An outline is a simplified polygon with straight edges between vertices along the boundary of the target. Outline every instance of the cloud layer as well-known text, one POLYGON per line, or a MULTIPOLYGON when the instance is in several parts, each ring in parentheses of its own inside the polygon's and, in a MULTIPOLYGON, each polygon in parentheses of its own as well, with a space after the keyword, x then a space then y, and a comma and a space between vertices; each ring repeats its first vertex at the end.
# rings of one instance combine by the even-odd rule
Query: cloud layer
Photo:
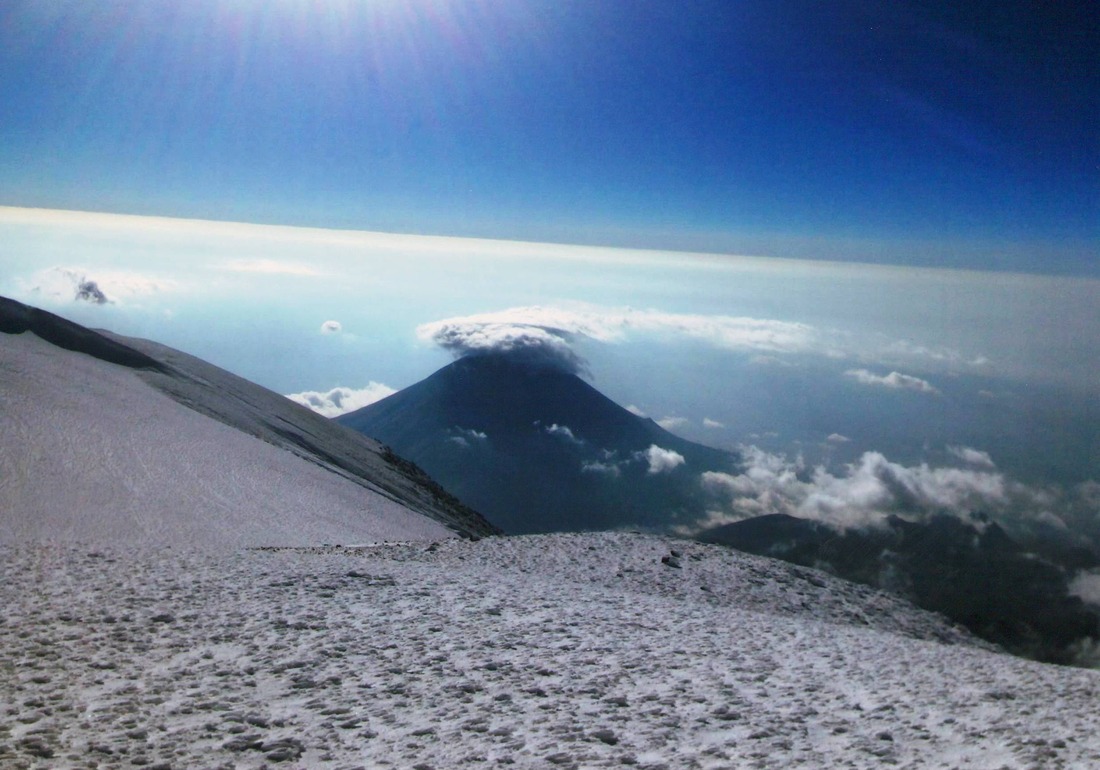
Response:
POLYGON ((381 383, 370 381, 366 387, 358 389, 339 386, 326 392, 308 391, 285 395, 290 399, 309 408, 325 417, 331 418, 354 411, 384 398, 396 392, 395 389, 381 383))
MULTIPOLYGON (((902 361, 952 367, 985 366, 990 362, 982 357, 965 357, 957 351, 931 348, 875 335, 858 338, 852 334, 793 321, 736 316, 665 312, 659 310, 600 306, 586 303, 570 303, 560 306, 528 306, 446 319, 420 325, 417 330, 419 338, 443 347, 457 357, 498 352, 514 354, 576 372, 585 366, 572 345, 582 338, 613 344, 644 335, 652 337, 695 340, 724 350, 754 353, 754 360, 786 364, 779 356, 803 354, 866 362, 902 361)), ((939 390, 926 380, 896 371, 880 376, 864 368, 853 368, 845 373, 860 383, 893 389, 938 394, 939 390)))
MULTIPOLYGON (((801 461, 750 446, 741 449, 745 464, 741 474, 710 472, 702 474, 701 482, 724 506, 713 513, 706 526, 767 514, 779 513, 822 521, 841 528, 874 526, 891 513, 916 518, 944 512, 962 517, 976 511, 1003 516, 1017 516, 1025 512, 1039 518, 1052 502, 1048 494, 1012 481, 990 464, 966 468, 918 466, 905 466, 890 461, 879 452, 867 452, 837 475, 822 466, 809 468, 801 461)), ((986 452, 968 451, 987 457, 986 452)))

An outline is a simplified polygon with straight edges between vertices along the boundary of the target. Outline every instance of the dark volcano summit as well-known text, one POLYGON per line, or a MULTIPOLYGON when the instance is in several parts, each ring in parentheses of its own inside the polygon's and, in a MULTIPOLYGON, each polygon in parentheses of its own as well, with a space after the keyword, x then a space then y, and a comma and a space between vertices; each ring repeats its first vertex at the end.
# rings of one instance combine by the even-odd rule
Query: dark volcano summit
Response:
POLYGON ((337 419, 341 423, 384 442, 398 454, 421 466, 447 489, 509 533, 592 530, 628 527, 662 530, 697 519, 705 513, 705 500, 698 476, 706 470, 732 471, 738 463, 737 455, 684 440, 616 404, 579 377, 561 369, 500 353, 461 358, 425 379, 385 399, 337 419))

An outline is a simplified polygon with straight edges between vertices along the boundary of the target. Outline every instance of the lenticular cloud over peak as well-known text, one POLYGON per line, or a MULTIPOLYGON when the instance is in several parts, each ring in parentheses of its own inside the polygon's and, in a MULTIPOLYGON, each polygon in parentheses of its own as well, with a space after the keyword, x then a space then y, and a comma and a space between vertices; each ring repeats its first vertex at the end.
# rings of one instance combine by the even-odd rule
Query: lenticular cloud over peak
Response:
POLYGON ((552 367, 580 375, 585 369, 585 362, 571 347, 576 335, 566 330, 519 322, 484 320, 479 315, 420 325, 417 336, 434 343, 458 358, 473 356, 500 354, 535 365, 552 367))
POLYGON ((572 303, 564 307, 531 306, 454 318, 423 324, 416 329, 418 336, 451 352, 456 358, 497 353, 509 354, 576 373, 584 371, 584 361, 572 347, 580 337, 606 343, 620 343, 630 335, 645 334, 673 335, 703 340, 719 348, 793 353, 810 351, 821 344, 818 332, 808 325, 783 321, 725 316, 708 316, 626 308, 612 308, 580 303, 572 303))

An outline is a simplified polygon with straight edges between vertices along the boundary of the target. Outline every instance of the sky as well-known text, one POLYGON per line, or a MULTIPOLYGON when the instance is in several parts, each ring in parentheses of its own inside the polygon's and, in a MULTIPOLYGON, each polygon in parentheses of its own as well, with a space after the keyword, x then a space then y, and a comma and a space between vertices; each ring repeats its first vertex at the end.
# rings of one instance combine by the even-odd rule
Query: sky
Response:
POLYGON ((422 0, 189 0, 10 2, 0 10, 0 204, 22 206, 409 233, 1097 276, 1100 251, 1100 10, 1093 2, 799 2, 791 0, 690 2, 422 0))
POLYGON ((1100 8, 1095 3, 799 2, 406 2, 355 0, 11 2, 0 5, 0 293, 87 324, 173 345, 332 415, 412 384, 474 346, 540 345, 557 351, 611 398, 690 439, 738 451, 745 466, 711 479, 715 521, 768 511, 864 522, 908 504, 927 512, 983 509, 1015 522, 1100 539, 1100 8))

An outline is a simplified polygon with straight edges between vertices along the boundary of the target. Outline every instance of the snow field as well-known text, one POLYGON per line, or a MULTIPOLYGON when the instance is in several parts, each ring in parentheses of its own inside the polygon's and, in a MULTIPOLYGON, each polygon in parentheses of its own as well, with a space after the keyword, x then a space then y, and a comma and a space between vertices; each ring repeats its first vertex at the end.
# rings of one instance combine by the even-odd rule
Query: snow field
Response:
POLYGON ((594 533, 392 545, 222 552, 25 545, 0 548, 0 766, 5 768, 382 767, 652 768, 837 767, 1083 768, 1100 764, 1100 674, 1048 666, 1001 655, 944 621, 891 597, 784 564, 711 547, 642 535, 594 533))
POLYGON ((299 456, 189 409, 143 382, 133 370, 58 348, 28 333, 0 336, 0 543, 52 540, 71 542, 117 542, 227 549, 250 545, 444 538, 451 534, 443 525, 299 456))

